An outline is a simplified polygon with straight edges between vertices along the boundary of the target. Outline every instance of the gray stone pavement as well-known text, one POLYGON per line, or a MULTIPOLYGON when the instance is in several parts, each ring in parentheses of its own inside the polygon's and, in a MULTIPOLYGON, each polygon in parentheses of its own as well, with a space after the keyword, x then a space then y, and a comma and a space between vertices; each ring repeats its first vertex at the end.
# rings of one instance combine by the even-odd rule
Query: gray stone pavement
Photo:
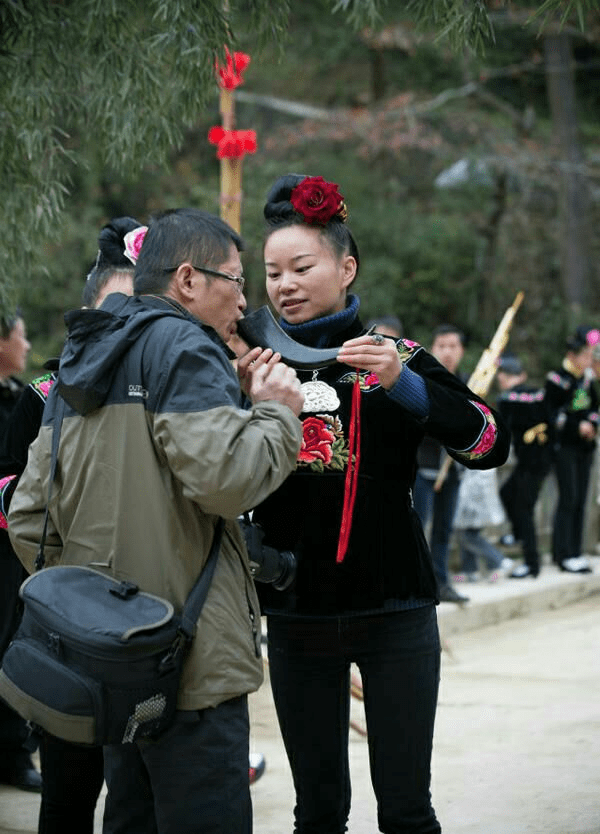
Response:
MULTIPOLYGON (((600 803, 597 784, 600 779, 600 666, 598 660, 600 585, 600 557, 593 556, 594 574, 569 576, 546 563, 538 579, 483 581, 461 586, 471 601, 463 606, 443 602, 437 609, 443 645, 442 682, 434 751, 432 791, 437 812, 447 834, 600 834, 600 803), (525 782, 525 790, 512 790, 514 781, 525 782)), ((253 789, 255 831, 259 834, 284 834, 292 830, 293 791, 267 682, 250 700, 252 723, 251 749, 266 755, 267 771, 253 789)), ((376 831, 376 812, 369 781, 367 744, 360 731, 364 723, 361 702, 353 699, 350 750, 354 801, 348 830, 354 834, 371 834, 376 831)), ((39 796, 0 785, 0 834, 37 831, 39 796)), ((102 795, 96 817, 96 832, 101 833, 102 795)))

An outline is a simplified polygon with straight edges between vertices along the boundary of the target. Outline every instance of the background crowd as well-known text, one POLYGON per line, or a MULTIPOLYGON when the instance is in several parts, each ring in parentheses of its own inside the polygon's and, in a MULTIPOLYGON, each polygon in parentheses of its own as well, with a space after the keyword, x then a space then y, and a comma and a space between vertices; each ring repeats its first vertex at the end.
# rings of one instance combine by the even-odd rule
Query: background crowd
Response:
MULTIPOLYGON (((443 449, 431 450, 431 440, 426 438, 423 444, 415 486, 415 506, 426 526, 433 513, 429 534, 443 601, 468 603, 468 597, 451 585, 449 564, 449 543, 455 542, 458 552, 454 574, 454 582, 473 582, 485 577, 494 581, 504 575, 513 579, 536 578, 542 569, 540 550, 540 516, 535 507, 549 475, 554 477, 557 497, 551 516, 551 532, 548 544, 552 563, 563 572, 588 574, 592 567, 584 551, 586 510, 597 436, 600 375, 600 332, 594 327, 579 326, 566 342, 563 360, 558 368, 549 370, 542 385, 529 384, 522 360, 508 351, 498 357, 495 375, 497 406, 511 432, 512 452, 510 462, 500 471, 475 472, 461 471, 454 463, 438 489, 433 488, 443 460, 443 449), (423 483, 428 483, 428 494, 424 497, 423 483), (506 546, 517 561, 507 555, 506 546)), ((458 328, 445 324, 434 331, 431 350, 445 366, 457 374, 464 347, 464 336, 458 328), (440 340, 439 332, 455 333, 440 340)))

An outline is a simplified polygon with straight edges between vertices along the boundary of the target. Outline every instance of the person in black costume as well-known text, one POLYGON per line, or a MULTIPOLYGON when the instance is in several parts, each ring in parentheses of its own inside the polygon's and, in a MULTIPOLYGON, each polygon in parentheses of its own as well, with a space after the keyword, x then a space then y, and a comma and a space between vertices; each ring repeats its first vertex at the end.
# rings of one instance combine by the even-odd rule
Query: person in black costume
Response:
MULTIPOLYGON (((80 834, 93 834, 94 812, 103 782, 103 749, 72 744, 45 733, 40 735, 40 753, 43 781, 38 830, 39 834, 62 834, 66 831, 76 831, 80 834)), ((0 474, 3 478, 0 493, 0 524, 6 521, 10 500, 26 464, 29 446, 37 436, 41 425, 44 406, 50 390, 56 379, 58 360, 52 359, 45 364, 47 372, 33 381, 24 389, 5 427, 0 462, 0 474)), ((113 220, 104 226, 99 235, 99 250, 95 264, 88 276, 82 294, 83 306, 98 307, 109 293, 118 292, 132 295, 134 265, 124 253, 124 236, 141 225, 134 218, 122 217, 113 220)), ((21 581, 26 574, 15 554, 14 559, 22 570, 21 581)))
POLYGON ((508 576, 512 578, 537 577, 540 571, 540 561, 534 512, 536 503, 543 484, 552 466, 551 426, 544 389, 526 383, 527 376, 520 361, 516 356, 505 355, 499 358, 496 380, 501 392, 496 406, 511 431, 516 462, 512 471, 501 487, 499 494, 512 527, 514 539, 521 543, 524 562, 516 566, 508 576))
MULTIPOLYGON (((33 763, 31 755, 36 746, 31 737, 26 721, 0 700, 0 782, 12 785, 27 791, 41 791, 41 778, 33 763)), ((30 346, 26 336, 25 327, 22 317, 18 314, 0 320, 0 444, 5 437, 7 425, 24 387, 17 376, 25 370, 27 356, 30 346)), ((18 590, 26 574, 21 564, 14 553, 6 531, 6 524, 0 516, 0 658, 4 653, 20 621, 20 610, 18 590)))
MULTIPOLYGON (((296 582, 283 592, 261 587, 263 609, 267 616, 270 677, 276 708, 296 790, 295 832, 340 834, 346 830, 350 806, 348 743, 351 663, 357 663, 363 682, 372 778, 377 802, 380 831, 433 834, 441 831, 430 798, 430 763, 440 668, 440 646, 436 617, 437 587, 430 554, 410 497, 416 469, 416 450, 426 430, 454 451, 453 456, 469 467, 496 467, 507 457, 510 435, 495 412, 413 340, 366 333, 358 317, 359 299, 349 291, 359 269, 359 251, 346 223, 346 206, 337 186, 320 178, 289 174, 278 180, 270 191, 264 211, 267 223, 265 253, 267 292, 285 331, 297 341, 315 347, 341 346, 336 364, 298 373, 304 395, 303 438, 296 469, 276 492, 255 509, 253 520, 264 527, 266 544, 296 553, 296 582)), ((240 376, 253 373, 249 359, 239 361, 240 376)))
POLYGON ((599 403, 592 368, 592 354, 594 347, 600 343, 600 330, 580 325, 567 342, 567 350, 560 368, 547 373, 545 387, 545 395, 551 414, 556 434, 555 453, 555 470, 559 494, 553 525, 552 550, 553 561, 563 571, 574 573, 590 573, 592 569, 588 559, 582 552, 583 524, 589 480, 600 419, 598 412, 599 403))

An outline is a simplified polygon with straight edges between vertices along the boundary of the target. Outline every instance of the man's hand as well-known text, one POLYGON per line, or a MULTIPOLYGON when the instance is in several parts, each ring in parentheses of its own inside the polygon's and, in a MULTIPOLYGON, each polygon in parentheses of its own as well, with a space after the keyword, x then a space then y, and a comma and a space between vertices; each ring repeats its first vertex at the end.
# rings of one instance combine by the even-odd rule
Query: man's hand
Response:
POLYGON ((301 413, 304 403, 304 396, 300 388, 300 383, 294 370, 281 362, 281 355, 268 349, 255 348, 238 360, 237 372, 242 388, 253 404, 267 400, 274 400, 288 406, 297 416, 301 413))

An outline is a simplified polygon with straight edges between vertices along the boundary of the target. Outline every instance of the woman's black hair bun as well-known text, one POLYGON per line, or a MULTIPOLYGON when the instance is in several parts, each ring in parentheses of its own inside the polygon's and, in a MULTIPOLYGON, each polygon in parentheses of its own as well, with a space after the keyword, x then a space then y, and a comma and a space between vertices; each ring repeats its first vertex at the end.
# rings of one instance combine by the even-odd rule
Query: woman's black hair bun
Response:
POLYGON ((131 260, 124 255, 124 238, 126 234, 142 225, 138 220, 127 216, 114 218, 101 229, 98 239, 99 251, 96 264, 100 269, 106 266, 123 267, 132 267, 131 260))
POLYGON ((587 338, 588 334, 592 328, 584 325, 578 325, 574 334, 568 338, 566 344, 568 349, 577 352, 588 345, 587 338))
POLYGON ((296 213, 290 199, 291 194, 294 188, 307 177, 306 175, 290 174, 286 174, 278 179, 273 185, 268 193, 264 210, 264 216, 267 221, 275 223, 292 218, 296 213))

